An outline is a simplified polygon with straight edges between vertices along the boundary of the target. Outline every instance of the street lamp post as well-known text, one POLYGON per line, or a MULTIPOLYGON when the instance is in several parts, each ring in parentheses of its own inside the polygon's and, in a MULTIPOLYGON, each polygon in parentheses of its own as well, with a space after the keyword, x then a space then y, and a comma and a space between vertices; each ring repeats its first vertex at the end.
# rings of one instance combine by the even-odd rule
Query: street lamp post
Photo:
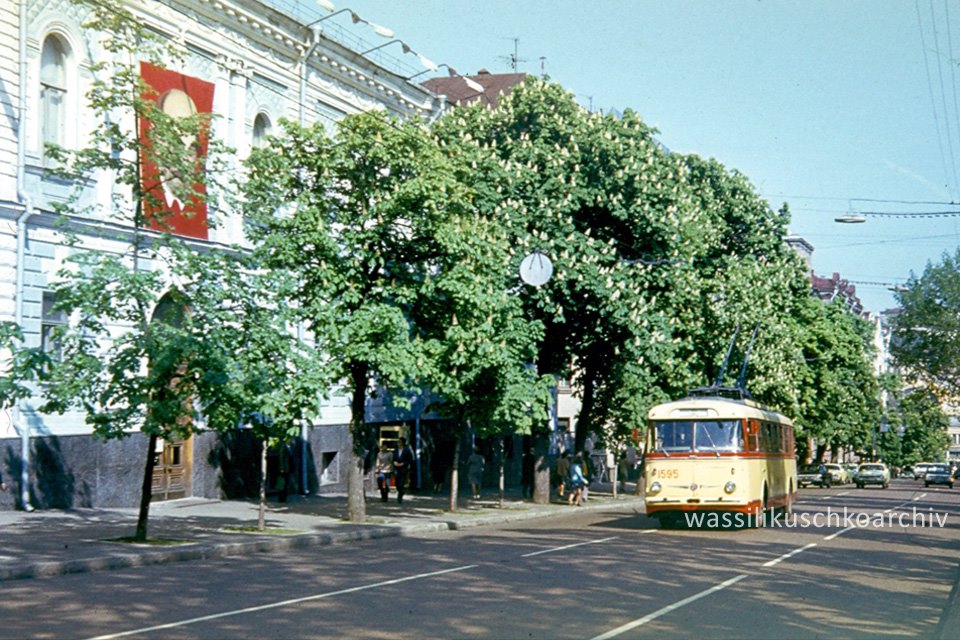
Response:
MULTIPOLYGON (((538 503, 548 503, 550 494, 549 470, 551 466, 549 457, 557 453, 556 447, 558 432, 558 398, 556 379, 551 392, 551 400, 549 410, 549 430, 547 446, 545 452, 538 443, 536 450, 534 489, 534 501, 538 503)), ((523 258, 518 270, 519 277, 526 284, 535 288, 542 286, 549 281, 553 273, 553 264, 549 257, 537 250, 535 250, 523 258)), ((531 367, 536 374, 537 368, 536 363, 531 363, 531 367)))

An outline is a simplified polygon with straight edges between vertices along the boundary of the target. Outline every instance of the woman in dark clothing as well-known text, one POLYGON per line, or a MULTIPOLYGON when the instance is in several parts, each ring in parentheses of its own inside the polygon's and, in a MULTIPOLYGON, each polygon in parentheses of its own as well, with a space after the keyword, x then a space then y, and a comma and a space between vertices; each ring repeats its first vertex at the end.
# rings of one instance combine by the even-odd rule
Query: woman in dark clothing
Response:
POLYGON ((440 493, 444 486, 447 467, 447 463, 444 454, 435 449, 432 453, 430 469, 433 483, 433 493, 440 493))
POLYGON ((522 458, 522 472, 521 481, 523 498, 533 498, 535 457, 532 449, 528 449, 524 454, 522 458))

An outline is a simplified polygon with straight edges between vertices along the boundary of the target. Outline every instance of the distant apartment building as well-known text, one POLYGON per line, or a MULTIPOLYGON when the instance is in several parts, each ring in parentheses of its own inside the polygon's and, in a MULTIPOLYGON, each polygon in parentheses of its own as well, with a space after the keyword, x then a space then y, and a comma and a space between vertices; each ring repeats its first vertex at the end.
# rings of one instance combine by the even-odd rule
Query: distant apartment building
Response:
POLYGON ((822 300, 829 302, 839 299, 847 306, 851 313, 860 316, 866 315, 861 301, 856 294, 856 286, 835 272, 829 277, 818 276, 815 272, 811 271, 811 281, 813 293, 822 300))

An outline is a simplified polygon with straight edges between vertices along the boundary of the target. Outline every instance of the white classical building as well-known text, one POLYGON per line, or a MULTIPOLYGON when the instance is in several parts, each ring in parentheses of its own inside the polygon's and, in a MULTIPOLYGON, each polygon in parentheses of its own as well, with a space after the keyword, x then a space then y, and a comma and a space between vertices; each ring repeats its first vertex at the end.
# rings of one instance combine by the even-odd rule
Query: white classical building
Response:
MULTIPOLYGON (((161 94, 163 84, 185 87, 196 108, 216 113, 213 135, 242 156, 282 118, 309 124, 319 122, 328 127, 347 114, 382 108, 400 117, 433 118, 443 109, 443 100, 409 79, 418 72, 370 50, 378 46, 364 39, 393 35, 346 8, 331 12, 315 9, 310 16, 288 15, 259 0, 130 0, 124 3, 148 28, 177 45, 185 61, 164 71, 140 65, 141 73, 161 94)), ((66 0, 10 0, 0 3, 0 319, 20 323, 30 345, 41 345, 46 330, 67 320, 52 311, 48 285, 68 251, 61 241, 51 205, 64 199, 72 185, 44 176, 44 143, 53 142, 72 148, 84 147, 94 118, 85 98, 91 81, 91 61, 104 55, 103 36, 83 28, 90 10, 66 0)), ((0 472, 14 490, 0 496, 0 507, 130 506, 138 499, 146 442, 139 432, 121 441, 95 442, 81 415, 45 416, 28 400, 0 415, 0 472)), ((169 442, 156 452, 159 466, 153 482, 157 498, 191 496, 217 497, 248 492, 255 468, 241 463, 252 451, 242 435, 201 433, 183 442, 169 442)), ((349 414, 346 401, 336 397, 323 407, 321 422, 305 432, 297 458, 298 486, 315 490, 342 489, 343 446, 349 414)), ((204 214, 219 224, 210 227, 201 216, 174 227, 199 248, 243 242, 241 223, 212 197, 204 214)), ((108 215, 72 216, 69 221, 84 246, 102 248, 129 246, 131 230, 108 215)), ((108 212, 115 185, 103 179, 92 181, 84 195, 108 212)))

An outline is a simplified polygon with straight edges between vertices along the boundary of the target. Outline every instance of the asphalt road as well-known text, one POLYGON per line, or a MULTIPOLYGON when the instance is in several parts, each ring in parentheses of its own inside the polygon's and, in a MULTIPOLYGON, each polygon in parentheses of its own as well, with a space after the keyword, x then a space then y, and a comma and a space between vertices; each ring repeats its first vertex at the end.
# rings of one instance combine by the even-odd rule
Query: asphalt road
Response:
POLYGON ((567 517, 504 526, 316 548, 291 554, 271 554, 10 582, 0 586, 0 636, 15 638, 310 638, 314 637, 411 638, 793 638, 960 637, 960 627, 945 621, 960 573, 960 489, 924 489, 921 482, 896 481, 889 490, 842 487, 803 490, 795 519, 770 528, 745 530, 663 530, 642 514, 570 511, 567 517))

